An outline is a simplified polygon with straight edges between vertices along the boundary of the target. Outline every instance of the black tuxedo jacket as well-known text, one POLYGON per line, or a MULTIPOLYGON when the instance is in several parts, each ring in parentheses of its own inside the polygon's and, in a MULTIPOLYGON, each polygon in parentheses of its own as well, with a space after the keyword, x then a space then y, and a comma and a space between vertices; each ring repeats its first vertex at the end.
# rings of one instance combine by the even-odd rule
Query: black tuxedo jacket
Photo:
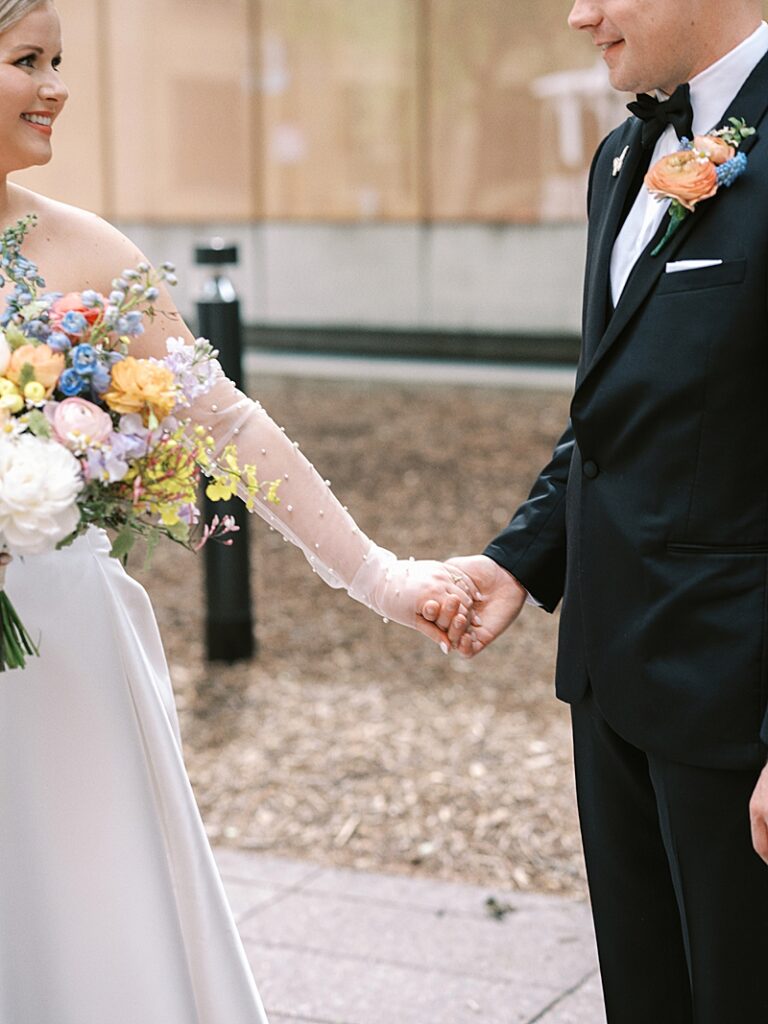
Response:
POLYGON ((637 263, 614 312, 609 307, 609 263, 620 220, 641 160, 641 122, 632 117, 603 141, 590 171, 588 243, 581 356, 569 425, 527 500, 485 553, 511 572, 551 612, 563 597, 557 670, 557 694, 570 703, 580 700, 590 686, 601 711, 617 732, 639 747, 687 763, 735 769, 763 763, 768 741, 768 183, 768 56, 755 70, 724 117, 737 116, 759 130, 740 147, 749 156, 746 174, 690 214, 658 257, 650 255, 668 220, 637 263), (720 258, 722 266, 665 274, 667 261, 720 258), (620 174, 612 175, 614 159, 629 146, 620 174))

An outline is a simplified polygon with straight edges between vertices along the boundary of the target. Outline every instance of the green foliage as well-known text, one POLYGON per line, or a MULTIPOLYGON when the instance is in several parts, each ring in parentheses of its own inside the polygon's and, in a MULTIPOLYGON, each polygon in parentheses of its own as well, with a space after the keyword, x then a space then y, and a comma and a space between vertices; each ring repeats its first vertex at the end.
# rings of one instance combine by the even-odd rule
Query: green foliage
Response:
POLYGON ((126 525, 117 535, 113 541, 110 556, 122 561, 126 561, 129 554, 135 544, 137 538, 135 531, 126 525))
POLYGON ((755 134, 756 129, 747 125, 745 120, 731 117, 727 126, 709 134, 722 139, 734 148, 738 148, 745 139, 755 134))
POLYGON ((29 340, 15 323, 10 322, 5 329, 6 339, 10 347, 14 351, 23 345, 28 344, 29 340))
POLYGON ((52 437, 52 428, 47 418, 41 410, 35 409, 26 414, 25 421, 30 432, 38 437, 48 438, 52 437))
POLYGON ((19 375, 18 386, 22 393, 26 386, 36 380, 34 368, 31 364, 25 363, 22 368, 19 375))

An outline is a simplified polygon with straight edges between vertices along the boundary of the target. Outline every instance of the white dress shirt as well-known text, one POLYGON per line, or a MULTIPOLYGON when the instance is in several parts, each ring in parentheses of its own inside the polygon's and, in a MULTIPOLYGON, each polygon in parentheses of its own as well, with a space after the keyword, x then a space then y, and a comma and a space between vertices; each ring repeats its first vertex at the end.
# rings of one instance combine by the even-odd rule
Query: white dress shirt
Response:
MULTIPOLYGON (((723 126, 723 116, 752 72, 768 50, 768 24, 763 21, 756 31, 735 48, 690 81, 690 97, 694 115, 693 134, 703 134, 723 126)), ((659 201, 653 198, 645 187, 641 188, 616 240, 611 258, 611 291, 614 308, 618 302, 636 261, 655 235, 670 204, 670 200, 659 201)), ((679 140, 673 126, 669 124, 657 142, 651 160, 651 166, 661 158, 679 149, 679 140)), ((666 95, 658 91, 658 99, 667 99, 666 95)))

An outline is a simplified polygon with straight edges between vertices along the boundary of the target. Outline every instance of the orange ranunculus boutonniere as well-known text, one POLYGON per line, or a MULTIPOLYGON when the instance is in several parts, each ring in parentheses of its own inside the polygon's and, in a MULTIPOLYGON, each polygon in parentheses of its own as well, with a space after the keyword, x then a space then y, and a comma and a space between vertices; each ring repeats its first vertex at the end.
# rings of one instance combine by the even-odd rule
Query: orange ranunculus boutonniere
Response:
POLYGON ((742 120, 731 118, 728 126, 703 136, 695 136, 693 141, 682 139, 680 150, 661 159, 650 169, 645 178, 645 184, 651 194, 660 201, 671 199, 670 220, 666 233, 650 255, 657 256, 689 214, 694 212, 697 204, 714 196, 721 187, 729 187, 747 168, 747 155, 737 151, 742 141, 756 132, 742 120))
POLYGON ((650 169, 644 180, 648 189, 658 199, 670 198, 676 201, 688 211, 693 212, 697 203, 716 195, 718 184, 716 167, 709 158, 692 149, 679 151, 662 158, 650 169))

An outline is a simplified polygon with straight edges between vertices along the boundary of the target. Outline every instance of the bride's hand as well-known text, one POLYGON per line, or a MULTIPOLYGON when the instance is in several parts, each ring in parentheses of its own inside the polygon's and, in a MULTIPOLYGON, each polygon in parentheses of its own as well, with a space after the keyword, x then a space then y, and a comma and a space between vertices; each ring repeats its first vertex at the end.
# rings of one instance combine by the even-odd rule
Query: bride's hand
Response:
POLYGON ((449 636, 460 638, 469 630, 477 591, 469 576, 462 570, 438 561, 428 560, 417 561, 397 559, 388 551, 376 547, 367 555, 365 567, 358 573, 349 594, 372 608, 385 618, 418 630, 447 652, 452 644, 449 636), (441 607, 440 615, 434 619, 426 619, 422 613, 426 605, 432 607, 437 603, 441 607))

